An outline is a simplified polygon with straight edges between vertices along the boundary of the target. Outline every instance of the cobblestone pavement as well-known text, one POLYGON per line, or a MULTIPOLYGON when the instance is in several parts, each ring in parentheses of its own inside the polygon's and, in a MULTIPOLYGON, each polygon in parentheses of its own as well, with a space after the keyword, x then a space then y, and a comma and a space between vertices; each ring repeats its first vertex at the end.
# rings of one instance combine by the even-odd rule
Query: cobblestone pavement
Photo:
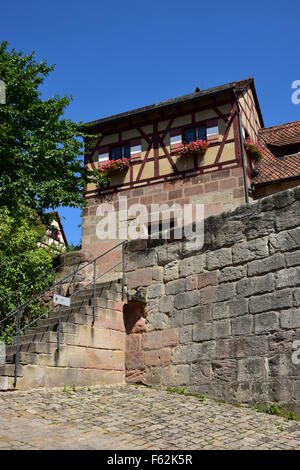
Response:
POLYGON ((38 390, 26 392, 8 392, 0 394, 0 449, 175 449, 300 449, 300 423, 261 413, 247 407, 239 407, 210 400, 201 401, 195 397, 190 397, 148 388, 124 385, 117 387, 97 387, 72 389, 38 390))

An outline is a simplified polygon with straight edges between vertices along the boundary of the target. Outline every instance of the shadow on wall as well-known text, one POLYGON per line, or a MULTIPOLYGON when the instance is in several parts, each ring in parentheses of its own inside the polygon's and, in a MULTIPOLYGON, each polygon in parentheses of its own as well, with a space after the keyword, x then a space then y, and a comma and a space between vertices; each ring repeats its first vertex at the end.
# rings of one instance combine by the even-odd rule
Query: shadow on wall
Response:
POLYGON ((144 313, 146 304, 138 301, 134 301, 124 305, 123 310, 123 316, 126 333, 125 358, 125 382, 144 383, 145 366, 144 362, 143 345, 143 334, 146 330, 146 321, 144 317, 144 313))

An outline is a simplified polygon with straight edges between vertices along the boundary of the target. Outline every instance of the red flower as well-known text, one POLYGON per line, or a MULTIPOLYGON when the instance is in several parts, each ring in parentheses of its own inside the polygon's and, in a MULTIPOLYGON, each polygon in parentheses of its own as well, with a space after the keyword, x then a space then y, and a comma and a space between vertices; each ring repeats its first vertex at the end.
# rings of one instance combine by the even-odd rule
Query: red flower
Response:
POLYGON ((245 143, 245 148, 248 155, 250 157, 257 162, 263 158, 263 150, 261 146, 257 143, 253 141, 252 141, 248 138, 245 143))
POLYGON ((177 149, 176 154, 177 156, 182 157, 190 155, 196 155, 199 157, 203 157, 206 152, 209 145, 207 141, 204 141, 201 140, 197 141, 193 141, 188 144, 183 144, 177 149))

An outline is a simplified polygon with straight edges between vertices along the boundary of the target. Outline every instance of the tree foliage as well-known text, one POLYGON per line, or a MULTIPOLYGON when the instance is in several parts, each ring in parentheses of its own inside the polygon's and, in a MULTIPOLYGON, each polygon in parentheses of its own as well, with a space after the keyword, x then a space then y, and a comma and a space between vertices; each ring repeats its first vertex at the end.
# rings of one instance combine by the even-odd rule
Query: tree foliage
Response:
MULTIPOLYGON (((18 306, 24 303, 43 290, 48 288, 53 279, 52 270, 53 262, 53 254, 41 243, 45 240, 46 230, 35 210, 20 204, 12 210, 5 206, 0 209, 0 321, 18 306)), ((1 324, 0 335, 6 339, 12 333, 15 321, 14 316, 1 324)), ((39 305, 35 304, 24 312, 30 319, 40 311, 39 305)))
POLYGON ((35 209, 40 213, 46 209, 62 206, 80 206, 83 201, 83 189, 87 179, 87 172, 82 165, 82 143, 79 125, 63 117, 65 111, 71 100, 68 96, 61 97, 57 96, 44 100, 41 97, 40 87, 46 77, 55 69, 44 61, 38 63, 35 58, 34 53, 26 55, 13 49, 9 51, 7 42, 1 42, 0 47, 0 77, 6 84, 6 105, 0 105, 0 206, 10 207, 20 201, 27 206, 35 209))

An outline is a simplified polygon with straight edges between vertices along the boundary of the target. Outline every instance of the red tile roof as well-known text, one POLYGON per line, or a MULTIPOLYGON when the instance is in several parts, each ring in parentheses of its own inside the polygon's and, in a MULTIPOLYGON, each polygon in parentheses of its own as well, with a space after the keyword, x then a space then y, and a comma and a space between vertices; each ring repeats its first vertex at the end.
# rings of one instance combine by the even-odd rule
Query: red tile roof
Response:
POLYGON ((253 181, 254 185, 272 182, 296 177, 300 177, 300 151, 298 148, 298 153, 290 155, 291 156, 278 157, 278 153, 282 152, 283 146, 289 145, 300 144, 300 121, 297 121, 285 124, 268 128, 264 128, 260 129, 258 137, 258 142, 264 150, 264 156, 260 163, 257 165, 258 175, 254 177, 253 181))

